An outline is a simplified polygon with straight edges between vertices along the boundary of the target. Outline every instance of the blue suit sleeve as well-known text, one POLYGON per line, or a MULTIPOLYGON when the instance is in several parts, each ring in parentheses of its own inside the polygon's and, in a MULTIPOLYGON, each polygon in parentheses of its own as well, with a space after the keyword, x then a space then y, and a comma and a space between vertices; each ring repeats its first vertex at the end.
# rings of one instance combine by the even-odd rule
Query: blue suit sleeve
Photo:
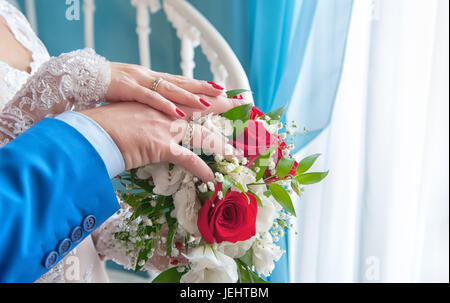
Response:
POLYGON ((115 195, 104 162, 95 149, 76 129, 58 119, 44 119, 0 150, 0 282, 33 282, 46 272, 87 236, 120 208, 115 195))

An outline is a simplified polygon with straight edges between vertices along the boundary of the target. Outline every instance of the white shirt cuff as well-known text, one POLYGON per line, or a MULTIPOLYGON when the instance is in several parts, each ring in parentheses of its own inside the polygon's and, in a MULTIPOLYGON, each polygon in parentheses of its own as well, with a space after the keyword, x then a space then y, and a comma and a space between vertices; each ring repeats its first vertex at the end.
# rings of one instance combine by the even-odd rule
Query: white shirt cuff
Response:
POLYGON ((79 132, 87 139, 96 150, 104 162, 111 179, 125 170, 125 165, 123 157, 118 147, 110 136, 100 125, 90 118, 78 112, 71 111, 67 111, 55 117, 55 118, 64 122, 75 128, 79 132))

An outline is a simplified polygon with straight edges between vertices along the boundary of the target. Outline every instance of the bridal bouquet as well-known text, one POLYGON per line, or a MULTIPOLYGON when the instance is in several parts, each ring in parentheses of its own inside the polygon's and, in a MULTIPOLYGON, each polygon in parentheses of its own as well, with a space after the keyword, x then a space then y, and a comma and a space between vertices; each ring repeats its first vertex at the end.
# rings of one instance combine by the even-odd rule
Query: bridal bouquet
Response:
MULTIPOLYGON (((265 114, 250 104, 237 107, 221 115, 210 115, 198 118, 194 122, 228 138, 230 144, 223 155, 213 155, 201 150, 199 155, 215 173, 216 182, 203 183, 180 167, 167 163, 153 164, 133 170, 120 177, 120 181, 128 190, 117 193, 123 202, 122 210, 126 215, 114 234, 117 243, 126 249, 131 256, 136 271, 148 268, 152 258, 154 267, 162 270, 152 282, 239 282, 243 283, 265 282, 260 276, 269 276, 284 252, 276 243, 291 226, 289 219, 297 214, 290 196, 295 193, 300 196, 304 186, 319 182, 327 176, 328 172, 308 172, 319 155, 312 155, 297 163, 290 153, 294 144, 286 144, 286 135, 294 132, 295 125, 284 125, 280 120, 286 109, 281 109, 265 114), (241 157, 232 156, 234 148, 242 153, 241 157), (284 127, 286 132, 280 133, 284 127)), ((242 98, 243 89, 226 92, 230 98, 242 98)))

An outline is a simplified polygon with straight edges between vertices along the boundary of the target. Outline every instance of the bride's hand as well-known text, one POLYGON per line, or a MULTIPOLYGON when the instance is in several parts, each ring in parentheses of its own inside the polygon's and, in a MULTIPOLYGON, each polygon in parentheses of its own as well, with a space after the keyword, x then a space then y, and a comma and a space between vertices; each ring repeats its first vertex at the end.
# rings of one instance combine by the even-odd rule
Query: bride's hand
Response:
POLYGON ((150 106, 157 110, 165 113, 172 117, 179 118, 183 118, 187 114, 179 107, 201 110, 207 110, 211 105, 211 103, 198 95, 199 94, 210 97, 217 97, 223 93, 223 88, 214 83, 186 78, 186 77, 156 72, 142 66, 111 62, 111 82, 105 96, 107 102, 128 101, 136 101, 150 106), (159 78, 163 79, 157 87, 157 91, 152 90, 152 84, 159 78))
MULTIPOLYGON (((137 168, 151 163, 168 162, 181 166, 204 181, 214 181, 214 173, 202 159, 190 150, 179 145, 183 138, 188 127, 188 121, 181 119, 174 119, 146 105, 135 102, 120 102, 83 111, 81 112, 101 125, 106 132, 111 136, 121 152, 125 162, 126 169, 137 168)), ((193 136, 202 140, 193 140, 194 147, 206 149, 215 154, 224 154, 227 143, 226 139, 201 126, 194 127, 193 136)), ((243 103, 239 100, 222 98, 216 98, 216 113, 223 112, 243 103)))

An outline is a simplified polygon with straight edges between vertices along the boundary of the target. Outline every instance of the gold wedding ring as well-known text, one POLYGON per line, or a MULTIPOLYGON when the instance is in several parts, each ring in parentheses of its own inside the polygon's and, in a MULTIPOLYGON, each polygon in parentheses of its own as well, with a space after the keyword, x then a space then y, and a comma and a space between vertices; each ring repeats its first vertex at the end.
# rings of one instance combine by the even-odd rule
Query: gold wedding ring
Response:
POLYGON ((161 77, 158 77, 152 84, 151 88, 153 91, 157 91, 157 89, 159 85, 163 80, 161 77))

